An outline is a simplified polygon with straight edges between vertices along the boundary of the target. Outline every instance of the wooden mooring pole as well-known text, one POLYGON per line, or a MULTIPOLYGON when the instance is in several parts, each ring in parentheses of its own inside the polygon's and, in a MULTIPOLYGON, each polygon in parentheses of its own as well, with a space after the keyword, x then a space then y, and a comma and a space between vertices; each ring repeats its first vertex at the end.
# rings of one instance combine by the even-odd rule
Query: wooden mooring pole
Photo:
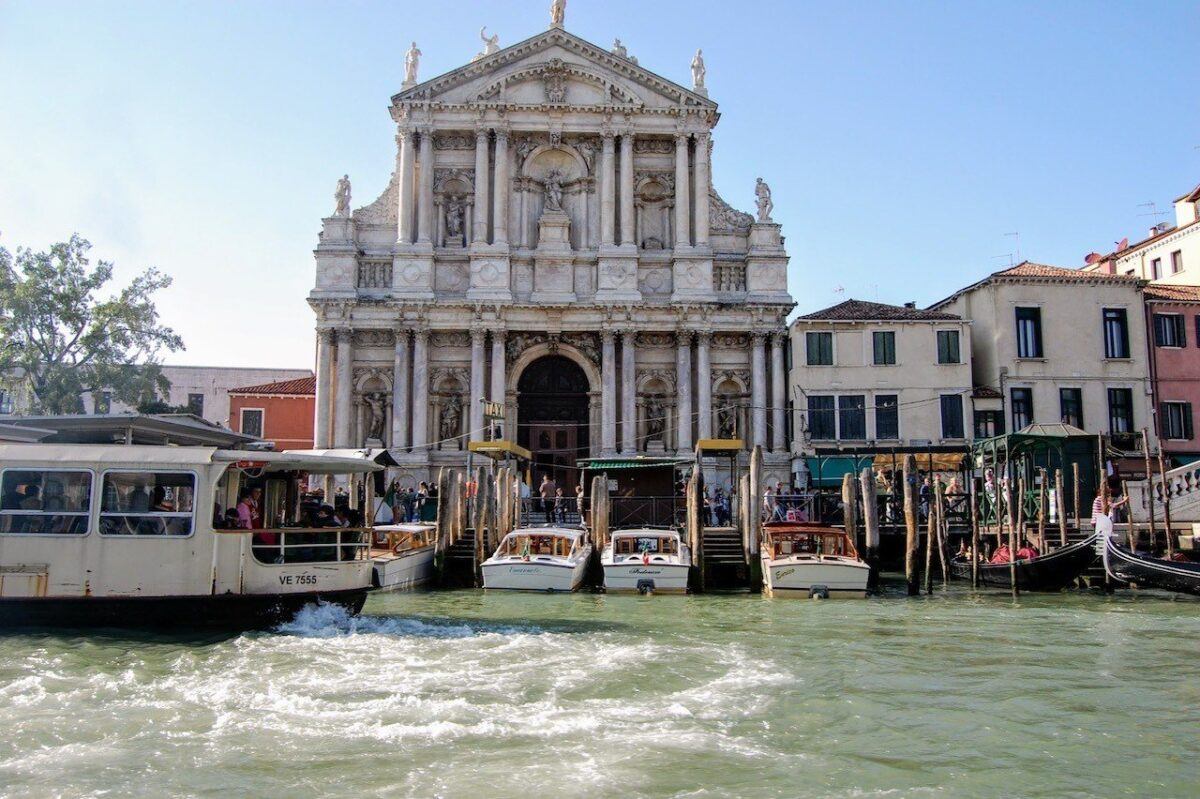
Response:
POLYGON ((917 509, 918 482, 919 478, 915 458, 911 453, 904 457, 903 470, 904 509, 906 529, 905 570, 908 597, 920 594, 917 570, 918 522, 917 509))
POLYGON ((1038 545, 1039 551, 1044 553, 1046 549, 1045 533, 1046 525, 1047 503, 1047 472, 1045 468, 1039 468, 1039 480, 1038 501, 1039 505, 1038 514, 1038 545))
MULTIPOLYGON (((1011 592, 1014 598, 1019 597, 1019 589, 1017 579, 1016 562, 1016 531, 1023 519, 1023 511, 1024 478, 1023 474, 1019 481, 1018 492, 1018 506, 1016 510, 1016 517, 1010 516, 1008 534, 1009 563, 1011 592)), ((1006 497, 1008 501, 1008 507, 1012 508, 1011 501, 1012 488, 1010 479, 1006 487, 1006 497)))
POLYGON ((1066 502, 1064 494, 1063 475, 1062 469, 1055 469, 1055 502, 1059 525, 1059 536, 1060 546, 1064 547, 1068 544, 1066 510, 1066 502))
POLYGON ((980 548, 979 522, 978 515, 977 496, 974 478, 971 478, 971 489, 969 493, 971 533, 971 578, 973 590, 978 587, 978 568, 981 555, 980 548))
POLYGON ((863 510, 865 559, 870 568, 869 583, 868 588, 872 593, 878 590, 879 553, 880 535, 876 484, 872 467, 864 467, 861 472, 860 477, 863 510))
POLYGON ((935 503, 937 515, 936 540, 941 571, 943 588, 948 587, 948 567, 946 553, 946 548, 949 532, 949 525, 946 514, 947 506, 945 497, 939 483, 935 498, 935 503))
MULTIPOLYGON (((1167 541, 1167 559, 1174 559, 1174 542, 1171 517, 1171 491, 1168 485, 1164 460, 1161 444, 1158 455, 1158 463, 1160 482, 1162 492, 1164 515, 1164 524, 1167 541)), ((1153 491, 1151 491, 1151 501, 1153 504, 1153 491)))
POLYGON ((932 485, 934 495, 928 505, 927 512, 925 559, 923 578, 924 584, 924 592, 929 595, 932 591, 932 558, 934 542, 937 536, 936 503, 936 497, 939 493, 940 480, 934 478, 932 485))
POLYGON ((1073 478, 1073 500, 1075 524, 1077 529, 1081 529, 1082 525, 1081 510, 1081 496, 1080 498, 1081 485, 1080 468, 1078 462, 1072 464, 1073 478))
MULTIPOLYGON (((1144 494, 1147 498, 1148 509, 1149 533, 1150 540, 1149 545, 1149 551, 1153 555, 1157 546, 1154 499, 1152 491, 1153 477, 1148 439, 1148 428, 1142 428, 1142 445, 1146 477, 1146 490, 1144 494)), ((1128 506, 1133 505, 1129 500, 1129 494, 1126 488, 1125 494, 1128 506)))

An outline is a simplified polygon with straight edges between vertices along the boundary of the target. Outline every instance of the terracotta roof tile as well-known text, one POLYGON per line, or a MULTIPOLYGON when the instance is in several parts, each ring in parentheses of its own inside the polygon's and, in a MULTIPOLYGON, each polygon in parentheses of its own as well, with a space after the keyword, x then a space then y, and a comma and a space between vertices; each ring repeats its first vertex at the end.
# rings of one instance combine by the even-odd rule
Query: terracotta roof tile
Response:
POLYGON ((959 316, 943 312, 851 299, 828 308, 798 317, 799 320, 863 321, 919 321, 960 320, 959 316))
POLYGON ((993 273, 992 277, 1042 278, 1089 281, 1098 280, 1109 280, 1129 282, 1135 282, 1139 279, 1135 276, 1119 275, 1111 275, 1104 273, 1073 268, 1059 267, 1026 261, 1010 268, 993 273))
POLYGON ((308 396, 315 395, 315 388, 316 380, 315 376, 308 376, 246 387, 231 389, 229 394, 274 395, 285 395, 308 396))
POLYGON ((1147 300, 1189 302, 1200 302, 1200 286, 1190 285, 1180 285, 1156 283, 1152 283, 1145 288, 1144 293, 1147 300))
POLYGON ((1003 395, 996 389, 989 386, 978 386, 973 389, 972 394, 972 398, 989 399, 1000 399, 1003 395))

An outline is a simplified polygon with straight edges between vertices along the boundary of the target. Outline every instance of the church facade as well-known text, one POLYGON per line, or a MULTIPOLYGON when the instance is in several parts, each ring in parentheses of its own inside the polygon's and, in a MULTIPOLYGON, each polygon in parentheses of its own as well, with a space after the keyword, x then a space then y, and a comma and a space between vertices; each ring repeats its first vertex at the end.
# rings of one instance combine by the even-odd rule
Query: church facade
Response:
POLYGON ((737 211, 716 194, 711 181, 712 132, 719 115, 704 86, 705 67, 698 51, 689 89, 644 69, 617 44, 609 51, 565 31, 560 7, 549 29, 506 49, 485 38, 486 50, 462 68, 419 82, 419 49, 409 49, 405 81, 389 109, 396 124, 397 164, 384 193, 370 204, 351 211, 349 179, 339 181, 335 214, 323 220, 310 303, 317 317, 316 447, 387 446, 410 479, 428 479, 443 465, 465 466, 468 442, 499 433, 534 452, 534 481, 547 472, 562 486, 574 486, 578 459, 603 456, 690 455, 698 438, 739 438, 765 449, 768 479, 788 479, 785 317, 794 304, 786 286, 787 256, 766 183, 746 189, 757 197, 757 216, 737 211), (494 423, 484 418, 485 400, 504 404, 504 420, 494 423))

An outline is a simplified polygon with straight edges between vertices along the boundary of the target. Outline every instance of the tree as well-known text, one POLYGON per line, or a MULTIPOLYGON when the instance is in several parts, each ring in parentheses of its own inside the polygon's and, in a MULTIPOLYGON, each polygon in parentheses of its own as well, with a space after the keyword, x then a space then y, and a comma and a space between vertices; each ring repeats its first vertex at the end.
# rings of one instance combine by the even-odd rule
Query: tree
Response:
POLYGON ((84 412, 83 394, 90 391, 108 390, 113 398, 131 406, 155 400, 170 387, 159 366, 160 353, 184 349, 182 339, 170 328, 161 324, 152 296, 172 283, 170 277, 151 267, 121 290, 105 299, 97 297, 112 278, 112 263, 99 261, 93 268, 86 256, 92 245, 76 234, 67 242, 54 244, 47 253, 17 247, 15 256, 0 246, 0 373, 21 375, 28 382, 35 412, 52 414, 84 412))

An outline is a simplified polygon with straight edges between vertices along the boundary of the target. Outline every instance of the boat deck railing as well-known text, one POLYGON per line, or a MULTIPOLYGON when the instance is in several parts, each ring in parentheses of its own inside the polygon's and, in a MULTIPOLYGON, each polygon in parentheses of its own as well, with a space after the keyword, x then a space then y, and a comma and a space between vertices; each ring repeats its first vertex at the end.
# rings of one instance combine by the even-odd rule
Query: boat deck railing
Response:
POLYGON ((257 561, 267 564, 283 564, 329 562, 344 562, 368 559, 372 530, 366 527, 328 528, 303 528, 285 527, 280 528, 246 529, 228 529, 215 531, 224 534, 248 534, 252 536, 251 549, 257 561))

